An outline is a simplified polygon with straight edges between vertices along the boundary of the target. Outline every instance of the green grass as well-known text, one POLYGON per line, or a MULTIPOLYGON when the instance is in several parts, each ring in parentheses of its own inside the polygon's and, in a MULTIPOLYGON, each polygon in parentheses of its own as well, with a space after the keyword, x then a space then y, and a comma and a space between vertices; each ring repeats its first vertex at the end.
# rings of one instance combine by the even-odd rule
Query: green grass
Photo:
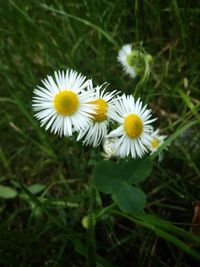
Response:
POLYGON ((199 94, 200 45, 199 24, 200 4, 196 1, 182 1, 174 0, 168 1, 76 0, 69 1, 59 0, 42 0, 30 1, 11 0, 1 2, 0 9, 0 130, 0 185, 10 186, 18 191, 18 196, 13 199, 0 199, 0 266, 31 266, 105 266, 125 267, 134 266, 175 266, 179 267, 198 266, 199 237, 189 235, 194 212, 193 203, 199 200, 200 185, 199 181, 200 173, 199 161, 200 155, 199 136, 200 109, 199 94), (31 105, 33 90, 47 74, 52 74, 54 70, 72 68, 92 78, 95 84, 110 83, 109 90, 117 89, 132 94, 137 86, 137 95, 152 108, 153 114, 159 118, 156 123, 169 137, 169 145, 162 162, 156 162, 151 177, 141 185, 148 197, 147 211, 146 217, 137 218, 120 213, 108 197, 95 191, 92 186, 92 172, 97 162, 102 159, 102 148, 94 149, 83 146, 72 138, 60 138, 44 131, 33 117, 31 105), (124 43, 131 43, 142 47, 155 58, 149 79, 138 87, 138 80, 132 80, 123 74, 121 67, 115 60, 119 49, 124 43), (98 213, 96 225, 91 219, 89 229, 85 230, 81 223, 84 216, 98 213), (34 184, 44 184, 46 188, 34 193, 29 186, 34 184), (164 220, 155 219, 152 214, 164 220), (188 235, 180 230, 187 230, 188 235))

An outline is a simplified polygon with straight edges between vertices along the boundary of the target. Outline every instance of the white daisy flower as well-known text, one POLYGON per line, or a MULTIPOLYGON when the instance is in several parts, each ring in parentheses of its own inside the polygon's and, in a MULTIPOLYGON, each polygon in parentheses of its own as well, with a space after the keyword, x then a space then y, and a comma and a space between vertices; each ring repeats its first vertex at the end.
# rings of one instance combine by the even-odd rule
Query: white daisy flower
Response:
POLYGON ((97 147, 105 136, 106 136, 108 131, 109 121, 113 111, 114 96, 119 93, 116 90, 111 92, 105 92, 106 88, 105 87, 102 91, 102 87, 104 84, 95 88, 95 92, 93 100, 89 103, 95 105, 96 107, 95 111, 96 113, 92 115, 93 117, 91 123, 87 125, 84 129, 80 131, 78 137, 77 136, 77 141, 83 138, 84 138, 83 143, 86 145, 92 145, 93 147, 97 147))
POLYGON ((130 63, 129 65, 129 61, 128 59, 131 54, 132 50, 132 46, 131 44, 127 44, 123 46, 120 50, 118 54, 118 55, 117 59, 119 63, 121 63, 125 72, 126 73, 130 75, 130 77, 135 78, 137 75, 135 68, 130 63))
MULTIPOLYGON (((158 129, 151 134, 152 139, 150 144, 149 149, 151 151, 150 155, 157 151, 160 146, 164 143, 164 139, 168 136, 160 135, 159 136, 159 132, 160 130, 158 129)), ((161 155, 160 153, 159 157, 160 159, 160 155, 161 155)))
POLYGON ((79 74, 75 71, 69 69, 66 71, 60 71, 54 72, 54 77, 50 76, 43 80, 42 79, 43 87, 38 85, 34 92, 33 103, 32 105, 35 112, 35 116, 40 122, 42 126, 46 125, 45 128, 46 130, 50 129, 52 133, 67 136, 71 136, 74 131, 79 131, 83 128, 87 126, 91 119, 94 112, 95 114, 94 105, 90 104, 91 99, 93 99, 94 92, 91 90, 85 90, 88 86, 91 81, 87 80, 86 81, 86 77, 79 74))
POLYGON ((116 137, 118 138, 114 145, 116 147, 117 155, 123 157, 130 155, 134 158, 138 157, 142 157, 147 151, 146 147, 150 146, 152 138, 151 135, 153 128, 150 124, 157 119, 150 119, 151 115, 151 110, 148 110, 146 105, 142 108, 142 103, 139 98, 136 102, 131 95, 126 96, 125 94, 115 102, 115 111, 113 119, 121 125, 118 128, 110 132, 107 137, 116 137))
POLYGON ((131 77, 134 78, 138 75, 144 74, 145 68, 149 68, 149 64, 152 60, 152 56, 148 54, 145 54, 141 51, 136 49, 132 49, 132 45, 130 44, 125 44, 120 50, 118 54, 117 60, 122 65, 125 72, 126 73, 131 77))

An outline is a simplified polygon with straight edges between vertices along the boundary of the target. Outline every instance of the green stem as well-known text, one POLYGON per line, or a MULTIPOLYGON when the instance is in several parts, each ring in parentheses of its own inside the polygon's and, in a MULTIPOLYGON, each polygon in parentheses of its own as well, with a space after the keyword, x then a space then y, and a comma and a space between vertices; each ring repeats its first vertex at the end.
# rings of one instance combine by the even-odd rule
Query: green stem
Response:
POLYGON ((95 223, 94 214, 92 213, 91 212, 88 216, 88 222, 87 239, 87 251, 88 267, 96 267, 96 257, 95 234, 95 223))
POLYGON ((138 19, 138 1, 136 0, 135 3, 135 22, 136 36, 137 46, 139 46, 139 34, 138 19))
POLYGON ((87 257, 88 267, 96 267, 96 254, 95 235, 95 216, 93 211, 95 196, 95 190, 93 187, 92 181, 89 181, 90 185, 89 191, 90 201, 89 205, 90 204, 88 212, 88 220, 87 239, 87 257))

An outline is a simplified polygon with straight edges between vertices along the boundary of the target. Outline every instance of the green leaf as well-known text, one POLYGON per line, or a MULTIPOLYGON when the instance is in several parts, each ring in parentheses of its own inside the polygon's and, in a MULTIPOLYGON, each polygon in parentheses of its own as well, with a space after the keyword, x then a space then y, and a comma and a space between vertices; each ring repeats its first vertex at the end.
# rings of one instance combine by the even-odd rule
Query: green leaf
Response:
POLYGON ((138 188, 124 183, 125 184, 121 184, 121 187, 114 193, 112 197, 114 201, 115 201, 122 211, 132 213, 137 213, 141 212, 145 205, 146 201, 146 197, 143 191, 138 188))
POLYGON ((192 242, 197 245, 200 246, 200 238, 197 236, 196 236, 190 232, 183 229, 174 225, 170 222, 160 218, 154 215, 145 213, 144 213, 137 215, 137 217, 138 219, 150 224, 151 224, 163 230, 173 234, 174 235, 180 236, 182 238, 188 241, 188 242, 192 242))
POLYGON ((130 183, 131 184, 136 184, 145 180, 150 174, 152 170, 153 164, 153 163, 150 157, 144 157, 140 159, 131 159, 124 161, 126 160, 119 160, 121 161, 117 164, 122 168, 122 172, 126 182, 130 183))
POLYGON ((42 4, 43 7, 51 11, 59 14, 67 18, 70 18, 75 20, 95 30, 101 34, 103 36, 110 42, 118 49, 119 49, 119 46, 117 42, 112 38, 111 34, 107 32, 101 28, 97 25, 94 24, 88 20, 73 15, 65 12, 62 10, 56 9, 51 7, 44 4, 42 4))
MULTIPOLYGON (((188 245, 180 240, 176 237, 176 234, 178 230, 178 227, 176 227, 176 231, 174 231, 172 235, 164 230, 156 226, 149 221, 148 220, 146 216, 143 218, 142 218, 144 213, 141 214, 141 213, 136 216, 131 216, 119 211, 115 211, 115 210, 111 213, 119 215, 132 221, 137 224, 147 228, 151 230, 157 235, 169 242, 173 244, 177 247, 181 249, 181 250, 195 258, 196 260, 200 261, 200 254, 196 251, 191 248, 192 243, 191 245, 190 241, 188 245)), ((181 230, 183 229, 179 228, 179 232, 181 230)), ((188 243, 189 239, 187 242, 188 243)))
POLYGON ((17 196, 17 191, 14 189, 10 187, 6 186, 0 185, 0 197, 3 198, 7 199, 14 198, 17 196))
POLYGON ((37 194, 41 192, 45 189, 46 185, 42 184, 41 184, 37 183, 39 184, 34 184, 26 188, 33 194, 37 194))
POLYGON ((101 161, 96 167, 94 171, 94 183, 98 190, 99 190, 105 193, 112 193, 116 191, 120 186, 123 180, 123 175, 122 175, 120 166, 119 166, 115 163, 111 161, 101 161))

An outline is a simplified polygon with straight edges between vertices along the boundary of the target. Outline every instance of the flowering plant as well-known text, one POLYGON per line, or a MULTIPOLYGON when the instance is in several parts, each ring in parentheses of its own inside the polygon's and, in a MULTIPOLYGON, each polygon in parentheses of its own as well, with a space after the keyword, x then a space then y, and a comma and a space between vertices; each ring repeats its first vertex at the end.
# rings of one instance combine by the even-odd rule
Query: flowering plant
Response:
MULTIPOLYGON (((145 194, 137 185, 146 179, 151 172, 153 164, 151 156, 162 144, 164 140, 165 136, 159 136, 159 130, 153 130, 152 123, 157 119, 152 117, 152 111, 143 104, 140 98, 136 99, 131 95, 122 94, 116 90, 110 92, 106 91, 107 88, 106 83, 94 87, 92 80, 87 78, 73 70, 68 69, 65 71, 56 71, 53 76, 47 76, 42 82, 44 86, 39 86, 34 90, 33 105, 35 116, 46 129, 58 135, 68 137, 74 135, 77 141, 82 141, 83 145, 91 145, 94 147, 100 146, 103 142, 104 153, 103 154, 105 159, 98 163, 94 171, 94 184, 97 189, 105 193, 111 194, 113 200, 125 212, 137 213, 142 211, 145 206, 146 200, 145 194)), ((125 68, 131 74, 130 70, 134 68, 133 63, 135 64, 137 73, 142 73, 142 68, 138 66, 145 66, 147 55, 143 54, 139 55, 135 50, 132 51, 130 45, 126 45, 119 53, 118 59, 121 63, 126 62, 130 66, 125 68)))

